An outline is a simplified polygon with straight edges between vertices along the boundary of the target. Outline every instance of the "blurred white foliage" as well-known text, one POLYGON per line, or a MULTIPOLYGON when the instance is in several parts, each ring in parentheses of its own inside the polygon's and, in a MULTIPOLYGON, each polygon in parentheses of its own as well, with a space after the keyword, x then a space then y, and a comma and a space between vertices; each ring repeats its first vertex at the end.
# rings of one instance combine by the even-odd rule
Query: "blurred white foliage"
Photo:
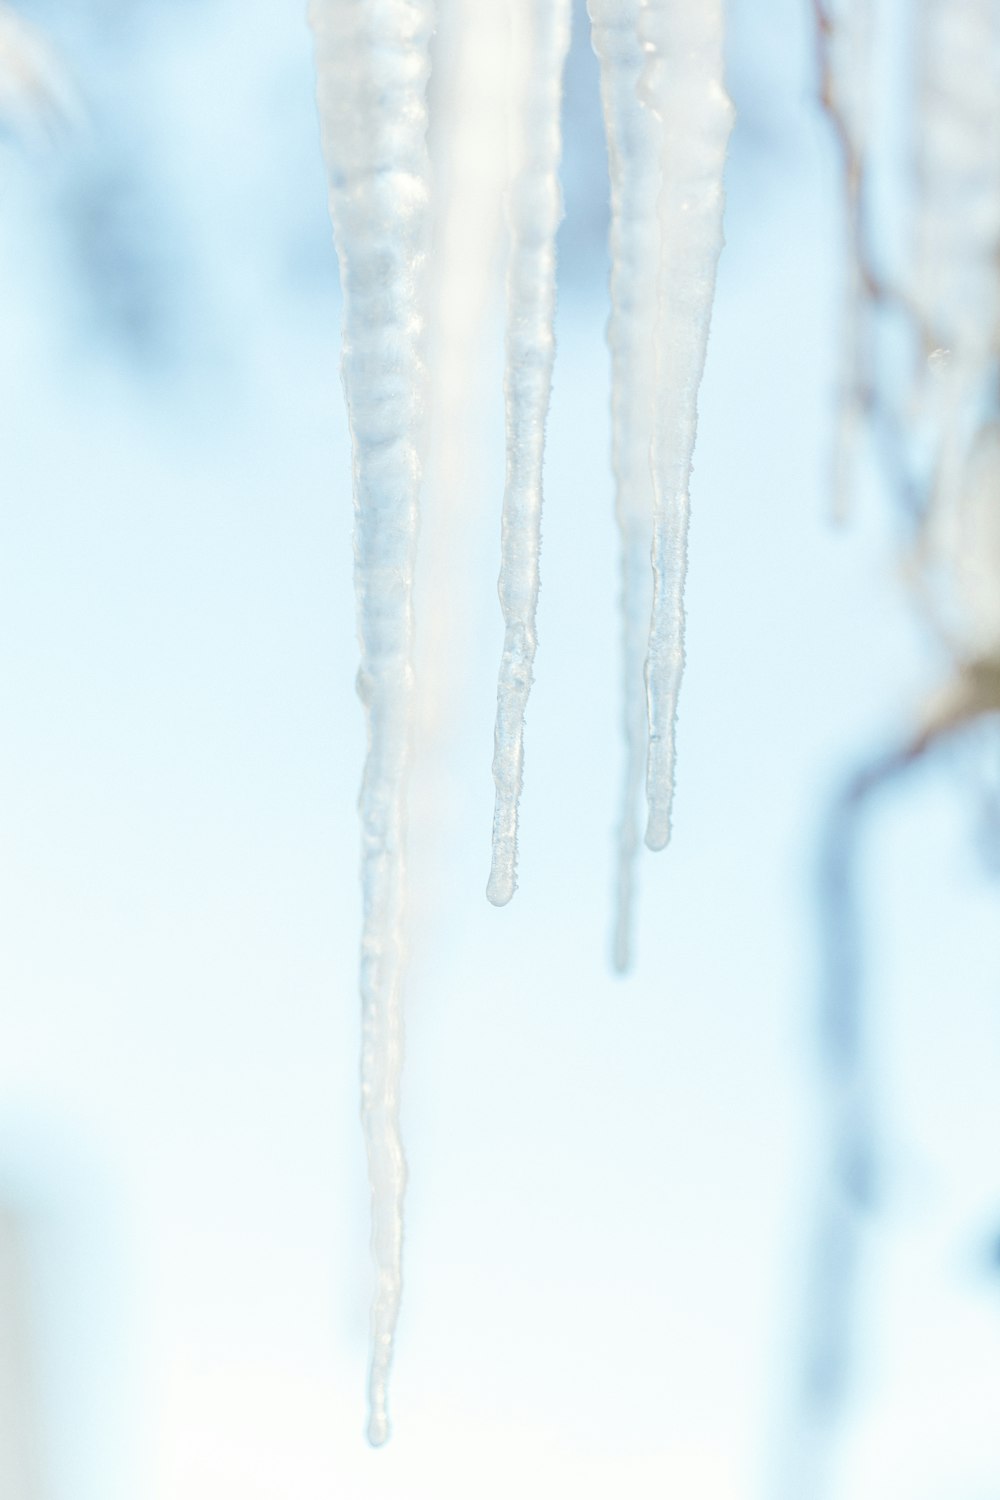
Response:
POLYGON ((79 125, 83 117, 82 106, 68 66, 41 32, 8 4, 0 4, 0 128, 29 145, 40 145, 79 125))
POLYGON ((855 475, 854 442, 866 420, 888 462, 887 477, 906 502, 908 534, 900 546, 902 571, 922 615, 945 650, 947 680, 918 714, 917 744, 922 745, 971 718, 1000 709, 993 685, 1000 656, 1000 470, 997 421, 1000 356, 1000 7, 995 0, 925 0, 903 15, 881 0, 814 0, 823 99, 838 139, 844 183, 849 274, 844 312, 845 370, 840 404, 837 489, 839 509, 855 475), (912 101, 903 140, 893 139, 880 97, 902 79, 912 101), (901 192, 901 166, 908 174, 908 191, 901 192))

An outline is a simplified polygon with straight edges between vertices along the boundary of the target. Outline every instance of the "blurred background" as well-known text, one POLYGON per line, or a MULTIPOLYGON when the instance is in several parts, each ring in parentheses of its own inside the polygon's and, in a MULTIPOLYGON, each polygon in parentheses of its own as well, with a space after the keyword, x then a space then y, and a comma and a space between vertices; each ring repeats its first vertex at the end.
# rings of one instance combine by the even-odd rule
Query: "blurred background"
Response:
POLYGON ((529 711, 518 896, 500 912, 485 902, 493 796, 490 763, 501 623, 495 591, 503 475, 500 320, 488 300, 462 438, 460 511, 427 497, 424 662, 444 643, 414 777, 413 941, 402 1118, 410 1167, 404 1293, 387 1449, 364 1443, 369 1268, 367 1189, 358 1114, 357 819, 364 727, 356 697, 349 450, 338 369, 339 296, 315 112, 311 43, 300 0, 27 0, 0 13, 0 1496, 7 1500, 296 1500, 526 1495, 850 1496, 852 1500, 996 1500, 1000 1495, 1000 944, 997 937, 998 772, 995 731, 975 731, 885 792, 864 824, 857 867, 865 1024, 880 1167, 874 1208, 848 1216, 835 1263, 823 1260, 824 1182, 830 1146, 817 1023, 825 951, 816 872, 830 805, 845 775, 899 736, 942 668, 897 583, 897 519, 870 475, 845 528, 830 524, 829 474, 844 271, 837 151, 815 103, 813 18, 804 0, 731 0, 729 68, 737 116, 727 180, 727 226, 696 452, 675 832, 667 853, 643 859, 636 971, 620 980, 609 969, 613 857, 622 757, 606 346, 608 190, 595 64, 579 0, 567 77, 557 365, 549 429, 537 678, 529 711), (802 1383, 811 1329, 830 1313, 844 1376, 825 1406, 802 1383))

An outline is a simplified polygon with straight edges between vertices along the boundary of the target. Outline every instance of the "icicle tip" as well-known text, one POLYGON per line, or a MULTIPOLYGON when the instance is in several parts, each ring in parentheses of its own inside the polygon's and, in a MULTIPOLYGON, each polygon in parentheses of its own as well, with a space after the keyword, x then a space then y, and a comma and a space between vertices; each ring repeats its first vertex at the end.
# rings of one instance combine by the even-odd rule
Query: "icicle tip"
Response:
POLYGON ((388 1441, 391 1434, 391 1430, 385 1410, 378 1412, 372 1412, 369 1419, 367 1430, 367 1441, 372 1448, 382 1448, 388 1441))
POLYGON ((652 852, 660 852, 666 848, 670 840, 671 830, 671 821, 669 811, 664 811, 655 807, 650 807, 645 834, 645 844, 652 852))
POLYGON ((632 958, 628 941, 617 937, 613 948, 612 963, 613 972, 620 977, 626 977, 632 968, 632 958))
MULTIPOLYGON (((391 1435, 391 1426, 388 1413, 388 1365, 378 1368, 373 1359, 373 1366, 369 1375, 369 1408, 366 1435, 369 1445, 374 1448, 384 1447, 391 1435)), ((391 1355, 391 1350, 387 1348, 386 1353, 387 1358, 391 1355)))
POLYGON ((497 850, 494 857, 486 890, 487 898, 494 907, 503 907, 510 902, 516 890, 516 879, 513 858, 506 855, 503 851, 497 850))

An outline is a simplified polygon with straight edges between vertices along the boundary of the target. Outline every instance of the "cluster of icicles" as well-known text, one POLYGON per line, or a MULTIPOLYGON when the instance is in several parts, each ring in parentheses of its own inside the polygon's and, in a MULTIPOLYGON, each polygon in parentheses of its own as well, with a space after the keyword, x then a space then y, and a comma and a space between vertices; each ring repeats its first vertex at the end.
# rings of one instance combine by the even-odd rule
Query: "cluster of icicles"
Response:
MULTIPOLYGON (((872 166, 878 156, 874 37, 887 28, 879 0, 814 0, 822 94, 841 148, 852 287, 846 307, 838 489, 848 491, 858 440, 867 433, 890 464, 891 482, 911 500, 910 580, 948 650, 952 670, 941 696, 923 713, 909 756, 958 724, 1000 709, 1000 419, 997 412, 1000 230, 1000 0, 916 0, 916 26, 915 212, 900 270, 876 267, 868 239, 872 166), (900 378, 899 328, 913 355, 913 379, 900 378)), ((370 732, 361 801, 364 907, 361 976, 363 1016, 362 1111, 369 1161, 377 1287, 373 1311, 369 1438, 376 1445, 388 1438, 387 1382, 399 1303, 404 1163, 398 1130, 407 772, 414 714, 413 586, 426 407, 425 333, 437 336, 439 364, 462 336, 462 311, 431 303, 426 272, 434 194, 427 144, 431 36, 438 19, 433 0, 311 0, 322 130, 344 297, 343 367, 353 447, 361 693, 370 732)), ((593 46, 599 60, 611 182, 612 457, 621 552, 626 775, 619 838, 615 964, 627 968, 641 795, 645 784, 647 845, 661 850, 670 837, 676 708, 682 670, 688 498, 697 410, 722 235, 723 171, 732 115, 723 80, 723 0, 587 0, 593 46)), ((533 676, 544 435, 552 374, 562 70, 569 40, 570 0, 439 0, 461 32, 488 47, 500 17, 508 32, 506 210, 507 228, 506 465, 499 588, 505 631, 499 677, 493 770, 496 800, 488 897, 500 906, 514 895, 525 710, 533 676)), ((476 261, 474 233, 481 201, 453 212, 466 225, 466 259, 476 261)), ((466 176, 466 190, 484 192, 488 173, 466 176)))
MULTIPOLYGON (((357 601, 361 650, 359 689, 368 717, 368 750, 361 797, 363 902, 361 989, 363 1015, 362 1112, 369 1162, 377 1286, 373 1311, 369 1438, 376 1445, 388 1438, 387 1382, 398 1310, 405 1165, 398 1130, 407 772, 414 710, 413 594, 425 405, 424 335, 428 320, 426 267, 433 191, 427 147, 429 48, 436 17, 432 0, 312 0, 321 123, 343 292, 343 371, 353 448, 357 601)), ((593 45, 599 58, 612 187, 613 457, 622 551, 628 768, 621 836, 616 963, 626 968, 640 787, 645 772, 648 846, 663 849, 670 834, 676 705, 684 658, 683 609, 689 488, 696 417, 722 233, 722 177, 732 112, 723 84, 722 0, 590 0, 593 45)), ((525 714, 535 658, 544 435, 554 359, 555 237, 559 221, 562 75, 570 35, 570 0, 505 0, 509 35, 505 404, 507 456, 499 588, 505 631, 499 674, 493 774, 497 788, 488 899, 501 906, 514 895, 525 714)), ((483 0, 464 0, 467 27, 493 24, 483 0)))

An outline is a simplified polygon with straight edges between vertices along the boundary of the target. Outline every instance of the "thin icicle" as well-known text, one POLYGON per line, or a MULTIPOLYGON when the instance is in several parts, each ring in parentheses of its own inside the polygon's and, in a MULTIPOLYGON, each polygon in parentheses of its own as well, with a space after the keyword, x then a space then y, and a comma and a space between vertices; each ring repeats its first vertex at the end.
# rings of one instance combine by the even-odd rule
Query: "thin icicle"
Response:
POLYGON ((507 450, 499 594, 506 627, 499 677, 493 772, 496 788, 491 870, 486 895, 496 906, 508 903, 516 887, 518 805, 522 784, 524 715, 532 681, 536 636, 544 433, 550 395, 554 353, 555 237, 562 209, 558 173, 561 151, 560 115, 563 67, 569 41, 570 0, 511 0, 511 185, 507 199, 510 241, 507 281, 507 316, 505 385, 507 450))
POLYGON ((656 374, 654 432, 651 450, 654 488, 653 559, 654 593, 646 671, 648 734, 646 845, 661 850, 669 841, 674 782, 677 698, 684 664, 684 603, 690 480, 697 419, 697 397, 705 361, 718 258, 722 248, 723 172, 733 113, 724 85, 723 49, 724 27, 721 0, 644 0, 640 22, 648 59, 641 80, 642 94, 662 121, 662 175, 659 205, 661 248, 656 329, 656 374))
POLYGON ((660 178, 660 123, 637 93, 644 57, 638 31, 640 0, 588 0, 594 50, 599 60, 611 187, 611 314, 608 325, 608 342, 612 358, 612 448, 621 561, 622 667, 626 764, 618 832, 617 881, 613 957, 616 970, 626 972, 631 962, 636 857, 639 844, 639 806, 647 755, 647 729, 643 674, 652 599, 651 551, 653 490, 650 466, 655 358, 650 308, 655 307, 659 257, 657 191, 660 178))
POLYGON ((402 1206, 406 1174, 398 1124, 403 950, 405 799, 412 712, 412 575, 418 511, 422 379, 422 284, 428 224, 426 87, 432 12, 431 0, 311 0, 310 17, 315 36, 321 128, 330 181, 330 202, 344 297, 343 370, 352 438, 355 517, 355 572, 361 652, 358 688, 368 719, 368 751, 361 794, 363 915, 360 988, 362 1003, 362 1118, 368 1156, 372 1207, 372 1243, 377 1282, 372 1314, 369 1441, 379 1445, 388 1438, 387 1387, 401 1288, 402 1206))

